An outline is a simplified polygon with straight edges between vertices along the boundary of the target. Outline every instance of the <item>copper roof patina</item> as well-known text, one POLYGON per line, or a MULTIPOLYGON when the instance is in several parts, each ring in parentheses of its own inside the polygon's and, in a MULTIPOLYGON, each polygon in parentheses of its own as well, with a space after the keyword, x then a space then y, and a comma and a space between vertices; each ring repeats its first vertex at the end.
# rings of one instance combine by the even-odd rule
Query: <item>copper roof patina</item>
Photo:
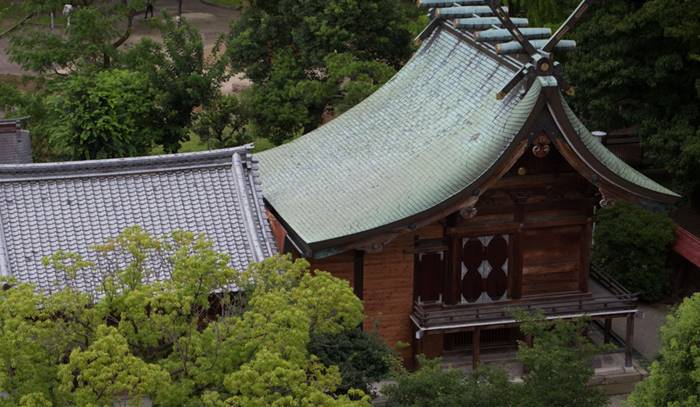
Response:
POLYGON ((450 22, 434 20, 420 36, 423 42, 413 57, 390 81, 361 103, 323 126, 289 143, 259 154, 265 199, 296 241, 307 249, 305 254, 320 257, 333 253, 334 242, 376 232, 381 228, 418 216, 476 187, 481 176, 491 170, 514 144, 528 118, 541 110, 534 111, 539 99, 548 105, 558 104, 579 139, 576 152, 592 157, 585 164, 590 168, 605 169, 610 184, 642 196, 647 190, 653 199, 672 200, 679 196, 643 175, 616 157, 594 138, 561 98, 562 82, 555 76, 538 76, 531 80, 514 81, 515 75, 526 67, 519 60, 498 53, 498 45, 480 42, 475 33, 457 31, 450 22))

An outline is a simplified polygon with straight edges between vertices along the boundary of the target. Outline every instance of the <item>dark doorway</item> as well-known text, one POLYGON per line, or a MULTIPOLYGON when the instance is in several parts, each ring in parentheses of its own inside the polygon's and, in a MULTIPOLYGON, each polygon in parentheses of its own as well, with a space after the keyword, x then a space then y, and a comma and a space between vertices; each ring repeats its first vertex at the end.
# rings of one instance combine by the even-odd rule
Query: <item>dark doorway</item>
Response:
POLYGON ((446 267, 446 258, 444 250, 439 252, 421 253, 416 255, 415 269, 416 277, 415 298, 424 301, 436 301, 441 299, 443 294, 442 289, 446 267))

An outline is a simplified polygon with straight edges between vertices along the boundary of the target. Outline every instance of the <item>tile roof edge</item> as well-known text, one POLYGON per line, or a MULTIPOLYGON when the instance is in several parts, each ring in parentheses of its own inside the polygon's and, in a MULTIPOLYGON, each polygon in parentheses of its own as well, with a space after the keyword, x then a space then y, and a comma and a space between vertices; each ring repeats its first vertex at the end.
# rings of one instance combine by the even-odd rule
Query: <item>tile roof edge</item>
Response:
POLYGON ((266 210, 262 188, 262 182, 259 170, 259 161, 252 155, 249 156, 250 167, 251 167, 248 174, 254 203, 256 207, 256 212, 263 236, 266 249, 269 255, 273 255, 277 252, 277 248, 275 244, 275 239, 265 210, 266 210))
POLYGON ((253 145, 247 144, 239 147, 190 153, 166 154, 151 156, 135 157, 95 160, 24 164, 6 164, 0 165, 0 183, 7 182, 42 180, 54 180, 95 177, 114 175, 122 175, 201 168, 226 166, 230 165, 232 156, 237 153, 242 153, 246 156, 252 151, 253 145))
MULTIPOLYGON (((255 208, 251 208, 251 203, 249 197, 247 187, 251 189, 251 195, 255 185, 249 185, 246 172, 250 172, 251 168, 244 166, 243 162, 250 159, 250 155, 241 156, 240 152, 234 152, 230 161, 235 187, 235 191, 238 201, 242 207, 241 211, 244 223, 244 230, 252 252, 254 257, 253 261, 261 261, 266 257, 262 246, 264 242, 260 242, 255 223, 256 219, 252 218, 252 211, 258 209, 256 201, 255 208)), ((264 225, 260 225, 262 230, 264 225)))
POLYGON ((7 247, 3 224, 2 215, 0 212, 0 277, 10 277, 12 274, 9 263, 9 256, 7 252, 7 247))

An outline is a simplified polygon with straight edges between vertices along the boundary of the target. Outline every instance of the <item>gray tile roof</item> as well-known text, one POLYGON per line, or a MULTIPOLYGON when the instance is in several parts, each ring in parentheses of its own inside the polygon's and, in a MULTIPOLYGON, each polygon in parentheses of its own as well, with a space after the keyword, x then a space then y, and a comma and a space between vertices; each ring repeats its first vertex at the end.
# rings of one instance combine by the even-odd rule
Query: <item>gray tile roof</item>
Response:
POLYGON ((0 164, 18 164, 31 163, 32 159, 31 141, 29 132, 21 128, 21 119, 17 120, 11 119, 0 119, 0 164))
MULTIPOLYGON (((249 263, 272 255, 276 250, 264 211, 256 162, 250 154, 250 146, 207 152, 120 159, 44 164, 14 165, 0 165, 0 274, 11 275, 21 281, 32 283, 47 292, 68 284, 66 277, 42 266, 42 258, 59 250, 77 252, 89 260, 97 260, 90 247, 117 236, 126 226, 139 225, 151 234, 160 235, 179 229, 205 234, 213 242, 216 249, 231 256, 231 266, 239 270, 245 269, 249 263)), ((78 274, 75 285, 86 292, 95 293, 101 271, 78 274)))

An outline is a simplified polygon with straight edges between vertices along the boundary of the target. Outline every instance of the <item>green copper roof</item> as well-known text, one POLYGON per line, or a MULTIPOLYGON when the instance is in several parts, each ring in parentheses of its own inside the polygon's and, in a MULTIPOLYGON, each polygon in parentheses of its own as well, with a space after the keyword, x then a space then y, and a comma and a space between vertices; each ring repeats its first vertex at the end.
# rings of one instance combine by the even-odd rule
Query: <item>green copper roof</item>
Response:
MULTIPOLYGON (((549 77, 539 77, 521 99, 522 83, 499 102, 495 95, 512 76, 518 65, 452 30, 439 26, 425 40, 412 59, 386 84, 367 99, 325 125, 289 143, 259 154, 263 192, 266 200, 297 236, 309 245, 372 230, 427 211, 468 189, 478 178, 496 164, 531 114, 543 87, 556 86, 556 79, 549 77)), ((570 110, 565 106, 572 122, 588 148, 595 157, 624 179, 646 188, 666 194, 675 194, 643 176, 617 158, 595 140, 570 110)))
POLYGON ((681 196, 657 183, 639 172, 630 166, 611 152, 595 138, 575 114, 564 100, 563 107, 571 123, 588 150, 606 167, 619 176, 627 181, 649 190, 675 197, 681 196))
POLYGON ((265 198, 299 237, 309 244, 365 231, 397 221, 431 208, 466 188, 496 162, 528 115, 527 109, 514 109, 534 102, 529 99, 519 100, 516 91, 500 102, 494 97, 498 89, 514 72, 510 67, 459 38, 459 34, 438 28, 397 75, 367 99, 322 127, 290 143, 259 154, 265 198))

